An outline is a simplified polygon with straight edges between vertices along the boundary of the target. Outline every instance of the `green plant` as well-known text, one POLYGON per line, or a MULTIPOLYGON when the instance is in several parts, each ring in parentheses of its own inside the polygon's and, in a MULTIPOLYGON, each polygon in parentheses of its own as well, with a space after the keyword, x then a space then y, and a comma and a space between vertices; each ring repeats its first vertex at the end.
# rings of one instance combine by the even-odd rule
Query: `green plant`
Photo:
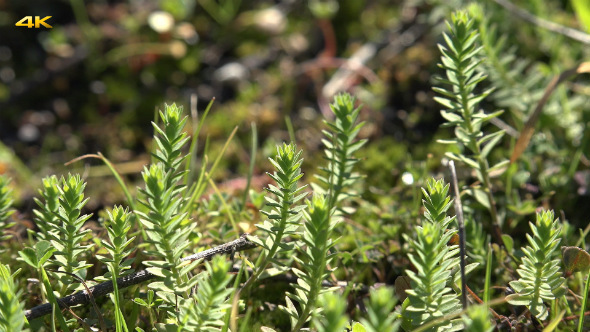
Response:
MULTIPOLYGON (((411 160, 393 165, 384 152, 378 162, 379 178, 362 183, 367 191, 358 193, 367 165, 383 149, 399 143, 393 138, 357 155, 367 142, 359 137, 379 138, 375 123, 363 128, 361 109, 350 94, 338 94, 331 104, 322 142, 314 136, 309 150, 302 151, 293 141, 302 136, 288 123, 291 144, 267 140, 265 146, 276 147, 276 153, 263 149, 270 158, 272 184, 264 190, 254 181, 256 141, 253 142, 244 192, 227 190, 216 181, 233 182, 223 153, 227 150, 248 150, 232 141, 235 129, 222 147, 208 137, 202 147, 196 142, 204 122, 197 123, 196 112, 192 112, 192 129, 180 106, 167 105, 156 116, 152 159, 141 174, 138 197, 134 198, 114 165, 101 154, 97 154, 120 184, 130 209, 119 206, 98 213, 105 221, 87 223, 85 184, 78 175, 44 178, 35 214, 39 232, 28 231, 30 246, 21 250, 15 268, 24 267, 18 276, 0 266, 0 327, 4 317, 33 330, 49 329, 66 331, 101 324, 101 330, 134 331, 304 331, 417 331, 489 331, 506 327, 514 330, 543 324, 546 330, 583 331, 590 281, 586 279, 590 258, 585 249, 589 227, 576 236, 572 224, 558 222, 551 213, 541 212, 523 251, 522 264, 516 269, 524 232, 514 227, 512 214, 522 219, 535 208, 552 204, 554 200, 533 197, 523 188, 506 188, 508 198, 492 194, 491 178, 506 162, 489 167, 488 163, 505 152, 499 149, 503 132, 486 133, 486 126, 498 112, 487 116, 478 106, 491 91, 479 91, 488 68, 478 46, 478 34, 489 22, 473 23, 464 11, 456 13, 448 24, 441 66, 447 75, 438 88, 446 125, 456 130, 448 156, 464 162, 471 172, 466 174, 480 180, 455 193, 457 199, 466 197, 462 210, 466 216, 466 257, 486 264, 485 278, 467 277, 464 294, 458 286, 460 261, 448 184, 430 177, 433 172, 441 173, 439 160, 419 161, 412 150, 411 160), (15 284, 29 274, 42 282, 26 286, 41 296, 28 298, 26 303, 46 302, 22 313, 15 284), (315 168, 314 149, 322 145, 323 161, 315 179, 302 176, 309 163, 315 168), (487 225, 481 222, 480 204, 488 209, 492 217, 495 244, 490 245, 487 225), (89 285, 92 297, 81 291, 68 295, 74 288, 68 270, 89 285), (506 302, 497 290, 509 283, 516 292, 506 302), (523 196, 529 203, 526 212, 509 208, 523 196), (579 302, 563 295, 568 288, 583 299, 579 302), (461 310, 459 295, 469 296, 465 311, 461 310), (561 257, 555 250, 562 242, 567 245, 561 257), (395 295, 390 283, 405 270, 407 275, 395 280, 395 295), (210 150, 220 154, 209 164, 210 150), (500 225, 515 232, 497 233, 500 225), (394 187, 385 189, 381 182, 384 178, 394 187), (560 272, 560 258, 564 259, 565 273, 560 272), (521 308, 519 317, 506 317, 521 308), (97 311, 79 305, 95 304, 97 311), (107 293, 111 301, 98 300, 107 293), (71 311, 82 319, 71 320, 71 311), (89 270, 85 260, 96 264, 89 270), (51 318, 38 318, 53 311, 51 318), (513 270, 521 277, 514 281, 513 270), (51 271, 56 264, 61 271, 51 271)), ((14 194, 0 180, 0 215, 9 210, 14 194)), ((513 87, 500 79, 491 79, 503 92, 513 87)), ((12 263, 16 255, 9 250, 0 254, 3 261, 12 263)), ((515 163, 509 167, 513 179, 522 165, 515 163)), ((4 238, 10 250, 20 244, 14 239, 4 238)), ((493 182, 497 192, 501 191, 502 181, 493 182)), ((485 49, 494 39, 481 40, 485 49)), ((308 135, 318 129, 310 122, 308 135)), ((236 169, 248 164, 247 155, 236 169)), ((477 263, 465 266, 469 272, 477 263)))
MULTIPOLYGON (((451 229, 447 229, 454 218, 448 217, 447 212, 451 205, 450 197, 448 197, 449 185, 440 180, 430 179, 427 184, 427 189, 423 189, 424 198, 423 203, 425 209, 424 216, 425 220, 422 225, 416 227, 416 238, 413 239, 404 234, 413 252, 407 255, 417 271, 405 270, 411 281, 411 289, 406 290, 408 297, 403 303, 401 315, 403 320, 402 327, 407 331, 461 310, 458 296, 447 284, 451 277, 451 270, 459 264, 458 249, 457 245, 448 246, 451 237, 458 231, 451 229)), ((427 331, 456 331, 463 328, 463 324, 460 320, 454 319, 440 323, 427 331)))
POLYGON ((224 324, 222 319, 225 314, 225 310, 232 306, 226 300, 233 290, 228 285, 233 277, 229 272, 232 263, 222 256, 218 256, 213 259, 211 263, 205 263, 206 271, 202 272, 198 275, 198 283, 199 287, 195 296, 184 303, 183 307, 182 320, 183 331, 219 331, 224 324))
POLYGON ((152 155, 156 162, 144 168, 142 175, 146 187, 139 190, 143 197, 139 201, 146 210, 135 211, 144 227, 148 237, 146 241, 153 246, 145 253, 157 259, 142 262, 147 266, 150 273, 158 276, 159 280, 149 284, 150 288, 156 290, 156 295, 164 300, 164 304, 159 306, 171 316, 172 324, 179 324, 180 320, 179 313, 174 309, 178 302, 177 296, 185 300, 189 300, 189 291, 199 281, 195 275, 191 277, 189 273, 200 261, 195 261, 181 266, 180 258, 190 244, 189 237, 196 225, 187 221, 187 213, 181 211, 186 203, 183 195, 186 186, 180 182, 187 171, 181 165, 188 157, 182 154, 181 149, 188 140, 187 134, 183 132, 187 119, 182 113, 182 109, 173 104, 166 106, 164 111, 159 113, 163 128, 154 123, 156 150, 152 155))
POLYGON ((129 265, 133 262, 133 259, 123 259, 130 255, 133 249, 127 248, 133 241, 135 237, 127 238, 127 234, 131 227, 130 219, 131 215, 127 210, 120 206, 115 208, 111 211, 107 211, 109 219, 105 224, 108 233, 109 241, 102 239, 102 244, 110 254, 110 258, 103 256, 97 255, 98 259, 107 265, 110 273, 105 275, 106 278, 110 277, 114 287, 112 299, 115 307, 115 323, 116 331, 128 331, 124 316, 121 310, 121 299, 116 279, 124 275, 124 271, 130 269, 129 265))
MULTIPOLYGON (((577 328, 577 332, 582 332, 583 330, 585 318, 585 314, 586 306, 588 302, 588 297, 590 297, 590 275, 587 275, 586 278, 585 285, 583 289, 582 298, 582 302, 580 308, 580 312, 579 317, 580 317, 577 328)), ((588 267, 586 267, 585 271, 588 271, 588 267)))
MULTIPOLYGON (((65 331, 69 331, 68 326, 63 316, 54 293, 53 287, 44 266, 48 265, 48 261, 57 249, 48 241, 43 240, 36 242, 33 248, 26 246, 23 250, 19 251, 19 255, 24 262, 35 269, 40 277, 42 282, 41 293, 43 299, 47 298, 52 307, 52 318, 56 317, 61 328, 65 331)), ((52 326, 55 330, 55 319, 52 319, 52 326)))
POLYGON ((375 290, 371 290, 368 301, 366 301, 367 309, 367 317, 360 320, 367 332, 394 332, 398 331, 401 320, 397 319, 397 314, 393 312, 397 301, 391 288, 387 287, 382 287, 375 290))
POLYGON ((17 331, 22 331, 25 323, 24 316, 24 306, 20 299, 22 292, 18 287, 18 284, 14 281, 20 270, 19 270, 12 274, 9 267, 0 263, 0 331, 4 332, 17 331))
POLYGON ((484 14, 486 8, 480 5, 470 6, 470 13, 475 19, 481 45, 481 54, 486 60, 481 62, 490 80, 497 89, 490 95, 498 106, 507 108, 514 113, 526 112, 531 107, 535 100, 534 94, 540 93, 539 89, 541 84, 545 85, 542 74, 532 66, 529 59, 518 57, 515 47, 507 45, 508 35, 501 35, 499 31, 501 27, 484 14))
POLYGON ((59 179, 54 175, 42 178, 42 188, 38 192, 42 199, 42 200, 36 197, 34 199, 39 209, 32 210, 36 216, 35 220, 37 225, 41 231, 37 236, 41 239, 51 240, 51 236, 50 232, 55 229, 58 223, 58 218, 57 216, 60 203, 59 202, 60 197, 59 188, 59 179))
POLYGON ((470 332, 492 332, 494 329, 490 321, 489 310, 486 306, 482 305, 474 306, 469 308, 467 314, 463 316, 463 320, 465 323, 465 331, 470 332))
POLYGON ((294 234, 299 227, 299 222, 305 205, 295 205, 308 194, 301 191, 306 187, 297 185, 303 174, 300 169, 302 161, 301 157, 302 151, 298 151, 294 144, 285 145, 277 147, 276 159, 269 159, 277 171, 273 174, 267 173, 278 185, 268 185, 267 192, 273 194, 277 199, 272 199, 269 195, 265 195, 266 205, 270 207, 271 211, 260 210, 269 219, 257 225, 258 229, 267 234, 266 240, 251 238, 264 249, 264 253, 259 258, 256 264, 257 268, 243 288, 246 288, 259 277, 271 262, 276 266, 281 267, 285 265, 275 257, 278 255, 293 250, 293 244, 283 242, 286 237, 294 234))
POLYGON ((146 308, 149 320, 150 326, 152 326, 155 324, 156 318, 154 314, 155 308, 159 306, 163 301, 162 299, 158 299, 155 297, 155 293, 152 289, 148 289, 146 299, 138 298, 133 299, 133 302, 142 307, 146 308))
POLYGON ((548 311, 543 301, 551 301, 562 296, 566 293, 565 280, 561 275, 560 260, 555 258, 560 241, 559 237, 561 229, 559 225, 559 219, 555 219, 553 211, 544 211, 537 213, 535 224, 530 223, 533 236, 527 234, 528 246, 522 248, 525 255, 517 271, 520 277, 517 281, 511 281, 510 285, 516 293, 506 297, 508 302, 515 305, 526 305, 534 316, 542 320, 548 318, 548 311))
POLYGON ((342 331, 345 329, 348 324, 348 317, 345 312, 346 308, 346 302, 338 294, 330 293, 324 293, 319 296, 318 300, 319 306, 323 308, 323 314, 320 316, 315 316, 313 319, 313 325, 317 330, 319 332, 342 331))
POLYGON ((61 283, 60 294, 64 294, 70 290, 75 289, 79 283, 71 283, 72 273, 85 281, 86 271, 92 265, 81 259, 86 252, 93 246, 91 245, 81 245, 84 238, 90 233, 90 229, 82 229, 83 224, 93 215, 81 215, 81 212, 88 199, 84 199, 84 190, 87 184, 77 175, 68 175, 67 179, 63 177, 60 179, 59 192, 59 207, 55 216, 57 217, 57 223, 50 232, 50 240, 52 245, 57 249, 54 262, 61 267, 59 271, 66 272, 58 277, 61 283))
POLYGON ((4 230, 11 227, 16 223, 12 222, 9 222, 8 219, 14 212, 11 206, 13 202, 11 194, 11 191, 8 187, 9 183, 9 179, 1 174, 0 177, 0 241, 4 241, 9 239, 10 235, 4 233, 4 230))
POLYGON ((336 242, 333 238, 334 230, 341 218, 332 216, 338 211, 342 211, 342 204, 344 199, 354 195, 350 187, 361 178, 359 174, 353 172, 353 167, 358 161, 354 156, 355 152, 365 144, 367 140, 355 140, 364 123, 357 123, 361 107, 355 108, 355 100, 350 94, 338 94, 330 107, 336 118, 332 121, 324 121, 329 129, 323 131, 326 139, 322 140, 326 148, 325 153, 328 165, 319 169, 324 173, 316 177, 324 187, 314 186, 314 195, 304 212, 305 220, 299 250, 301 257, 294 256, 295 260, 302 268, 292 268, 298 279, 294 293, 287 293, 286 302, 287 306, 279 307, 289 315, 292 331, 299 331, 314 314, 320 315, 321 311, 316 302, 320 294, 329 290, 321 285, 330 271, 327 269, 336 258, 335 254, 329 252, 336 242), (296 300, 300 307, 299 312, 291 300, 296 300))
POLYGON ((301 266, 301 270, 294 267, 293 271, 298 278, 294 293, 287 293, 288 297, 286 297, 287 307, 280 307, 289 314, 291 321, 292 331, 299 331, 303 326, 318 309, 316 302, 318 297, 321 293, 330 290, 322 287, 322 282, 327 276, 329 272, 325 266, 330 266, 336 257, 335 253, 329 253, 329 251, 336 243, 331 237, 333 230, 337 223, 331 220, 330 215, 330 211, 327 200, 321 195, 316 194, 308 203, 307 208, 304 212, 305 223, 302 238, 302 242, 307 246, 300 250, 301 257, 293 257, 301 266), (297 311, 290 298, 297 301, 301 307, 300 311, 297 311))
POLYGON ((501 130, 490 134, 484 134, 482 127, 493 118, 500 115, 503 111, 487 114, 477 108, 479 103, 490 94, 492 90, 477 93, 476 86, 487 77, 480 71, 480 66, 483 60, 478 58, 481 48, 477 45, 478 39, 478 33, 473 27, 474 23, 465 12, 460 11, 452 15, 451 23, 447 23, 449 34, 443 33, 447 46, 438 45, 442 54, 440 66, 446 73, 446 78, 438 77, 437 81, 451 88, 436 87, 432 88, 442 96, 434 99, 446 108, 440 112, 447 122, 443 126, 455 127, 455 138, 448 140, 440 140, 441 143, 457 145, 469 151, 471 156, 461 153, 447 152, 445 155, 454 160, 460 161, 476 171, 483 184, 483 193, 487 201, 482 201, 490 211, 492 222, 494 240, 499 244, 503 244, 495 200, 493 194, 490 172, 501 169, 507 165, 508 160, 503 160, 490 167, 488 161, 488 155, 500 141, 505 133, 501 130))
POLYGON ((326 138, 322 140, 325 148, 324 152, 327 160, 327 165, 320 168, 322 174, 315 175, 323 186, 323 192, 318 185, 314 186, 314 192, 325 193, 327 196, 329 210, 342 208, 339 204, 342 200, 355 194, 350 187, 362 177, 357 173, 353 172, 353 168, 359 162, 354 153, 366 144, 367 140, 363 139, 357 140, 357 136, 364 123, 358 121, 359 114, 361 109, 360 107, 355 108, 355 98, 348 94, 339 94, 334 97, 334 102, 330 104, 330 108, 334 115, 334 120, 323 120, 328 129, 323 131, 326 138))
MULTIPOLYGON (((583 108, 587 101, 584 96, 569 93, 565 87, 558 87, 553 95, 546 99, 540 98, 551 84, 552 79, 578 60, 559 61, 551 63, 530 57, 521 44, 515 42, 511 25, 505 24, 508 13, 497 13, 491 14, 497 6, 488 3, 469 6, 479 31, 482 48, 482 70, 486 72, 492 85, 496 88, 489 98, 499 107, 505 108, 507 117, 501 121, 497 119, 490 120, 497 126, 504 129, 514 137, 527 136, 523 127, 530 119, 537 118, 536 131, 540 133, 532 138, 521 158, 522 162, 509 168, 503 185, 506 189, 507 209, 507 218, 517 218, 522 221, 525 209, 533 213, 535 203, 527 197, 521 197, 515 189, 531 178, 539 178, 539 183, 544 192, 556 191, 558 199, 565 196, 575 173, 579 168, 580 161, 588 143, 588 132, 583 108), (533 115, 541 104, 545 104, 538 110, 543 110, 542 114, 533 115), (547 169, 560 170, 546 174, 547 169)), ((565 40, 551 41, 550 52, 563 53, 565 40)), ((565 199, 555 203, 567 209, 569 201, 565 199)), ((515 227, 519 224, 512 221, 511 226, 515 227)), ((518 149, 516 145, 512 154, 518 149)))

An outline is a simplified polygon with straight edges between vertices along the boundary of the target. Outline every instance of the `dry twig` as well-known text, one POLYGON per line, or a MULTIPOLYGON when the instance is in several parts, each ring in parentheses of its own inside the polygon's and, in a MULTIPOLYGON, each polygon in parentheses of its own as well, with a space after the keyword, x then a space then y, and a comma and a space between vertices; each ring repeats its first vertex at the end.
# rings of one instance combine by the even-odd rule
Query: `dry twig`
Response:
MULTIPOLYGON (((221 254, 231 254, 235 252, 256 248, 256 244, 247 239, 248 234, 242 234, 239 239, 229 242, 181 259, 181 261, 192 261, 201 259, 210 260, 213 256, 221 254)), ((103 296, 113 291, 113 285, 112 281, 107 281, 90 288, 89 291, 80 291, 57 300, 61 308, 65 308, 81 304, 86 304, 90 303, 91 296, 95 298, 103 296)), ((121 289, 138 284, 157 277, 146 270, 142 270, 134 273, 117 279, 118 288, 121 289)), ((28 321, 51 313, 52 309, 51 303, 47 303, 35 307, 25 311, 25 315, 28 321)))

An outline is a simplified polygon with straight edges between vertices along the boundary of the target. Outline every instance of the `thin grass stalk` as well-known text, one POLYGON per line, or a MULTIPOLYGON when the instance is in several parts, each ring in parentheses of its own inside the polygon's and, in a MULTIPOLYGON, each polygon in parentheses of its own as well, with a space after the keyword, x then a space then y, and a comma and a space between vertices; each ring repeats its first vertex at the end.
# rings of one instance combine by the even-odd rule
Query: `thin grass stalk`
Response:
POLYGON ((227 212, 227 216, 233 228, 236 233, 236 236, 239 237, 240 235, 240 230, 234 218, 232 211, 227 203, 226 199, 225 199, 213 180, 209 178, 209 183, 218 197, 221 202, 222 205, 227 212))
POLYGON ((247 177, 247 182, 243 192, 242 201, 240 207, 240 211, 243 211, 245 208, 249 193, 252 178, 255 166, 256 159, 258 146, 258 136, 256 124, 255 122, 251 122, 251 128, 252 134, 250 156, 250 160, 248 172, 247 177))
MULTIPOLYGON (((198 145, 198 138, 206 118, 216 98, 212 98, 205 110, 199 122, 196 120, 193 122, 198 124, 195 129, 193 133, 190 146, 186 165, 184 170, 188 172, 185 175, 184 183, 188 185, 192 180, 194 172, 190 169, 196 161, 196 152, 198 145)), ((195 114, 196 112, 196 100, 195 102, 195 114)))
POLYGON ((583 297, 582 302, 580 309, 579 320, 577 330, 577 332, 583 332, 583 328, 585 317, 585 309, 587 305, 588 301, 589 294, 590 288, 590 275, 587 275, 585 284, 583 297))
MULTIPOLYGON (((39 269, 39 274, 41 278, 46 291, 46 295, 50 303, 52 303, 52 317, 56 318, 61 328, 64 332, 68 332, 70 331, 66 322, 63 316, 58 304, 57 299, 54 294, 53 289, 50 282, 45 269, 41 266, 39 269)), ((56 320, 52 319, 53 330, 55 331, 55 321, 56 320)))
POLYGON ((490 300, 491 292, 490 286, 491 284, 492 261, 492 252, 491 245, 488 245, 488 249, 486 263, 486 269, 484 287, 484 294, 483 299, 484 303, 488 304, 490 300))
POLYGON ((181 213, 187 213, 192 211, 192 203, 196 201, 200 198, 204 191, 209 181, 217 168, 217 167, 229 145, 229 144, 237 132, 238 127, 236 126, 226 141, 222 149, 214 161, 210 169, 207 172, 204 167, 201 169, 201 173, 197 182, 197 184, 186 205, 182 208, 181 213))

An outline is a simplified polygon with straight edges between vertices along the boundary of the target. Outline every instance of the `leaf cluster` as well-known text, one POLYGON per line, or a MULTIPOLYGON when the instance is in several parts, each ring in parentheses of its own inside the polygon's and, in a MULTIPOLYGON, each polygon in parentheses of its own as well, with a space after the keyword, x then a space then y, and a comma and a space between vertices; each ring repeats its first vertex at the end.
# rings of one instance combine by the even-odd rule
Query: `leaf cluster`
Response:
MULTIPOLYGON (((353 154, 367 143, 366 139, 357 139, 358 134, 365 122, 358 122, 361 107, 355 108, 355 98, 345 92, 334 97, 334 102, 330 104, 330 108, 334 115, 334 120, 323 120, 328 129, 323 131, 325 138, 321 140, 325 146, 324 153, 327 161, 327 165, 320 168, 322 174, 315 175, 322 185, 328 197, 329 207, 334 209, 344 198, 355 195, 350 191, 346 191, 345 188, 349 188, 360 179, 360 174, 353 172, 353 168, 359 161, 353 154)), ((314 189, 317 192, 322 192, 317 185, 314 189)))
POLYGON ((58 214, 60 193, 59 190, 59 180, 55 174, 42 179, 42 187, 38 192, 42 199, 35 197, 34 199, 39 209, 34 209, 33 211, 35 215, 35 221, 41 232, 37 235, 41 239, 50 240, 50 231, 57 226, 58 223, 57 212, 58 214))
MULTIPOLYGON (((478 39, 478 33, 474 27, 474 21, 468 17, 466 13, 460 11, 453 15, 451 23, 446 22, 450 34, 442 33, 447 46, 438 45, 442 55, 440 67, 446 71, 446 78, 437 77, 437 81, 451 87, 450 90, 443 87, 436 87, 432 89, 443 96, 434 99, 447 109, 440 112, 446 122, 444 126, 455 127, 455 139, 438 141, 447 144, 458 144, 467 148, 473 154, 474 158, 459 154, 449 152, 445 154, 450 158, 466 163, 469 167, 488 173, 487 169, 479 170, 483 167, 481 161, 486 159, 491 150, 501 139, 505 132, 499 131, 484 135, 481 127, 488 121, 500 115, 502 111, 487 114, 478 108, 479 103, 491 93, 492 89, 479 93, 476 90, 478 83, 482 82, 486 77, 479 69, 483 60, 478 57, 482 48, 477 45, 478 39)), ((492 167, 491 170, 505 166, 505 161, 492 167)))
MULTIPOLYGON (((93 245, 82 245, 83 241, 92 230, 86 229, 82 229, 84 224, 92 215, 90 214, 82 215, 81 211, 88 201, 88 198, 84 199, 84 191, 86 184, 79 175, 73 175, 69 174, 67 178, 62 177, 59 181, 59 204, 55 216, 55 224, 46 224, 50 227, 46 236, 57 250, 54 254, 55 256, 55 263, 60 266, 60 270, 67 274, 58 276, 62 283, 61 292, 63 294, 68 290, 73 289, 75 284, 70 283, 71 277, 69 274, 75 274, 84 280, 86 276, 86 270, 93 265, 86 262, 80 259, 93 245)), ((49 189, 45 192, 49 199, 53 194, 53 189, 49 189)), ((46 185, 51 185, 55 183, 53 179, 49 179, 46 185)))
POLYGON ((307 208, 304 212, 305 221, 303 235, 301 240, 304 246, 300 246, 300 256, 293 257, 302 268, 293 268, 293 271, 298 278, 297 283, 292 286, 296 289, 294 293, 287 293, 287 307, 279 307, 289 314, 293 331, 298 331, 314 312, 320 310, 316 306, 317 299, 320 294, 329 290, 322 287, 322 281, 326 278, 330 271, 325 268, 335 260, 336 254, 328 252, 336 244, 331 235, 336 224, 330 217, 330 209, 326 198, 322 195, 316 193, 307 204, 307 208), (301 307, 301 312, 298 312, 289 297, 298 302, 301 307))
POLYGON ((465 323, 465 332, 492 332, 494 329, 490 321, 489 312, 488 308, 484 305, 477 305, 469 308, 467 313, 463 316, 463 320, 465 323))
POLYGON ((313 315, 321 315, 321 310, 317 305, 318 296, 330 289, 322 288, 322 283, 330 271, 327 267, 332 265, 336 255, 330 252, 331 248, 335 246, 334 230, 341 218, 334 216, 336 211, 343 211, 343 200, 354 195, 350 187, 362 177, 353 171, 354 166, 359 162, 354 153, 365 144, 367 140, 358 140, 357 136, 364 123, 359 121, 360 107, 355 108, 355 100, 350 94, 342 93, 334 96, 334 102, 329 105, 335 117, 332 121, 325 120, 328 129, 323 131, 325 137, 322 141, 325 147, 326 166, 319 168, 322 172, 317 178, 322 186, 314 185, 314 195, 311 200, 307 202, 307 208, 304 212, 304 225, 299 246, 300 256, 294 256, 294 260, 301 266, 293 269, 294 274, 298 277, 294 293, 287 293, 286 306, 279 307, 289 315, 292 330, 297 331, 302 328, 313 315), (300 306, 299 312, 291 300, 295 300, 300 306))
POLYGON ((8 240, 11 236, 7 234, 4 234, 4 230, 13 226, 16 223, 8 221, 9 217, 14 213, 12 206, 13 201, 12 199, 11 190, 8 186, 11 181, 5 176, 0 174, 0 241, 8 240))
POLYGON ((127 238, 127 235, 131 228, 131 215, 129 211, 121 206, 115 206, 112 210, 108 211, 108 220, 105 224, 109 240, 103 239, 102 244, 107 250, 111 257, 97 256, 102 262, 109 264, 112 270, 118 271, 129 269, 129 266, 132 262, 132 260, 123 261, 123 259, 131 254, 134 248, 128 248, 135 238, 136 237, 127 238))
POLYGON ((554 258, 561 240, 559 237, 561 230, 559 219, 555 219, 553 211, 543 211, 536 214, 536 224, 530 223, 531 230, 534 236, 526 235, 529 245, 523 248, 524 255, 522 262, 517 271, 520 277, 517 281, 510 281, 510 286, 517 292, 506 297, 508 302, 515 305, 526 305, 534 316, 542 320, 546 319, 549 311, 543 302, 553 300, 560 297, 566 293, 565 280, 561 275, 560 260, 554 258))
POLYGON ((205 264, 207 270, 202 272, 198 275, 198 283, 199 287, 195 295, 184 304, 183 308, 184 312, 180 315, 183 317, 183 331, 220 331, 220 327, 224 326, 223 318, 227 309, 232 306, 225 300, 233 292, 233 288, 228 286, 233 276, 229 273, 232 263, 222 256, 216 256, 212 261, 205 264))
POLYGON ((348 318, 345 311, 346 309, 346 302, 342 300, 338 294, 328 292, 320 295, 318 299, 318 304, 323 310, 322 315, 317 315, 314 317, 313 324, 317 331, 320 332, 343 331, 348 325, 348 318))
POLYGON ((276 186, 271 183, 265 190, 276 198, 265 194, 266 206, 270 207, 270 211, 260 210, 268 218, 261 224, 257 224, 258 229, 267 234, 264 241, 254 238, 251 239, 258 243, 265 251, 265 260, 260 264, 261 268, 266 268, 267 263, 271 262, 278 266, 285 264, 275 258, 282 252, 287 252, 293 250, 293 245, 288 243, 283 243, 285 237, 295 234, 300 225, 302 215, 301 211, 305 208, 304 204, 296 204, 308 194, 302 190, 307 186, 299 186, 298 184, 303 175, 301 171, 301 165, 303 161, 301 157, 302 151, 297 149, 296 144, 284 144, 281 146, 277 146, 277 152, 274 159, 268 158, 276 171, 272 173, 266 173, 276 182, 276 186))
POLYGON ((401 320, 397 319, 397 314, 393 312, 397 301, 392 288, 384 286, 371 291, 369 295, 369 299, 366 301, 367 313, 367 318, 363 318, 360 320, 367 332, 397 332, 401 323, 401 320))
POLYGON ((183 194, 186 186, 179 182, 186 171, 182 169, 182 163, 187 157, 182 153, 182 149, 188 139, 183 130, 187 120, 182 113, 182 108, 173 104, 165 106, 165 110, 159 113, 163 128, 159 127, 156 123, 152 123, 156 132, 155 139, 157 148, 152 155, 157 161, 142 171, 142 176, 146 187, 138 189, 143 197, 138 201, 145 209, 135 211, 144 227, 147 235, 146 242, 152 243, 153 249, 145 252, 157 259, 143 262, 149 267, 148 271, 162 278, 162 280, 151 283, 150 287, 159 291, 158 295, 163 297, 171 304, 175 303, 174 298, 163 294, 182 294, 186 297, 188 290, 198 282, 196 277, 189 278, 187 274, 196 263, 180 268, 179 266, 181 256, 188 247, 190 243, 188 239, 196 225, 185 223, 188 214, 181 212, 185 202, 183 194))
POLYGON ((24 321, 22 318, 24 315, 24 305, 20 300, 22 292, 18 287, 17 283, 14 281, 16 276, 21 270, 14 272, 16 273, 11 273, 9 266, 0 263, 0 332, 22 331, 24 326, 24 321))
MULTIPOLYGON (((407 297, 402 307, 403 326, 405 330, 420 326, 449 314, 461 310, 458 296, 447 284, 451 277, 451 272, 453 268, 459 265, 459 249, 457 245, 447 245, 457 230, 447 229, 452 219, 446 214, 451 204, 448 195, 449 185, 440 180, 429 179, 427 191, 423 190, 424 196, 423 205, 426 210, 424 214, 426 221, 420 226, 416 226, 416 239, 405 236, 413 252, 407 255, 417 271, 405 270, 411 281, 411 289, 406 291, 407 297)), ((437 325, 428 331, 453 331, 462 329, 463 325, 454 319, 437 325)))
POLYGON ((124 258, 132 253, 134 249, 128 247, 136 237, 127 238, 127 235, 131 228, 131 214, 121 206, 115 206, 111 211, 107 211, 109 219, 105 224, 107 230, 109 241, 105 239, 101 241, 103 246, 106 248, 111 257, 107 257, 97 254, 97 258, 108 266, 109 272, 103 276, 105 279, 110 277, 114 289, 112 298, 115 306, 115 317, 116 331, 127 331, 126 323, 121 308, 121 304, 120 295, 117 283, 117 278, 126 274, 125 271, 129 269, 134 259, 130 259, 124 260, 124 258))

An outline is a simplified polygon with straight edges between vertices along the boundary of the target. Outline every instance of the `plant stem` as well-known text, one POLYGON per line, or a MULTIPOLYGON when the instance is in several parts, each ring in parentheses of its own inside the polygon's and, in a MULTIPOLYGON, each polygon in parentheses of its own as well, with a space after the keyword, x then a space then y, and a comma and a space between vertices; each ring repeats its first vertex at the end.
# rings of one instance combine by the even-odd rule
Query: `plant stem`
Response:
POLYGON ((584 289, 583 299, 582 304, 580 310, 580 316, 578 325, 577 332, 582 332, 583 330, 583 326, 585 314, 584 312, 586 307, 589 294, 590 286, 590 276, 587 276, 587 277, 584 289))
POLYGON ((290 213, 290 204, 293 197, 292 192, 286 190, 284 193, 285 196, 282 201, 281 212, 281 218, 278 226, 277 227, 278 229, 272 246, 264 257, 260 265, 257 265, 258 267, 246 282, 241 289, 241 290, 236 293, 236 296, 239 296, 243 290, 248 290, 249 288, 258 277, 266 268, 270 263, 270 259, 272 259, 276 253, 278 249, 282 239, 284 232, 290 213))
POLYGON ((469 99, 467 84, 467 78, 463 71, 464 68, 458 68, 457 77, 459 84, 459 89, 460 93, 459 100, 463 112, 463 116, 470 138, 469 143, 467 147, 473 152, 478 164, 480 173, 482 177, 484 187, 490 206, 490 213, 492 221, 492 234, 496 243, 505 247, 502 237, 502 233, 498 221, 498 217, 496 205, 492 192, 492 187, 489 175, 489 168, 487 160, 481 156, 481 149, 476 138, 476 132, 472 123, 472 107, 469 103, 470 97, 469 99))
MULTIPOLYGON (((315 303, 322 287, 324 268, 322 268, 326 265, 326 254, 321 255, 322 259, 316 266, 323 267, 314 270, 311 278, 314 282, 310 285, 310 289, 307 295, 308 299, 304 309, 299 317, 297 324, 292 330, 292 332, 300 331, 303 326, 307 321, 311 312, 311 310, 315 308, 315 303)), ((325 247, 321 248, 314 248, 319 249, 323 252, 326 253, 327 251, 325 247)))
POLYGON ((502 232, 498 222, 498 216, 496 204, 492 192, 492 187, 491 182, 489 177, 488 164, 486 159, 479 156, 479 145, 478 148, 478 162, 483 181, 484 186, 484 190, 487 196, 489 202, 490 208, 490 213, 492 221, 492 234, 496 243, 506 247, 503 240, 502 236, 502 232))

